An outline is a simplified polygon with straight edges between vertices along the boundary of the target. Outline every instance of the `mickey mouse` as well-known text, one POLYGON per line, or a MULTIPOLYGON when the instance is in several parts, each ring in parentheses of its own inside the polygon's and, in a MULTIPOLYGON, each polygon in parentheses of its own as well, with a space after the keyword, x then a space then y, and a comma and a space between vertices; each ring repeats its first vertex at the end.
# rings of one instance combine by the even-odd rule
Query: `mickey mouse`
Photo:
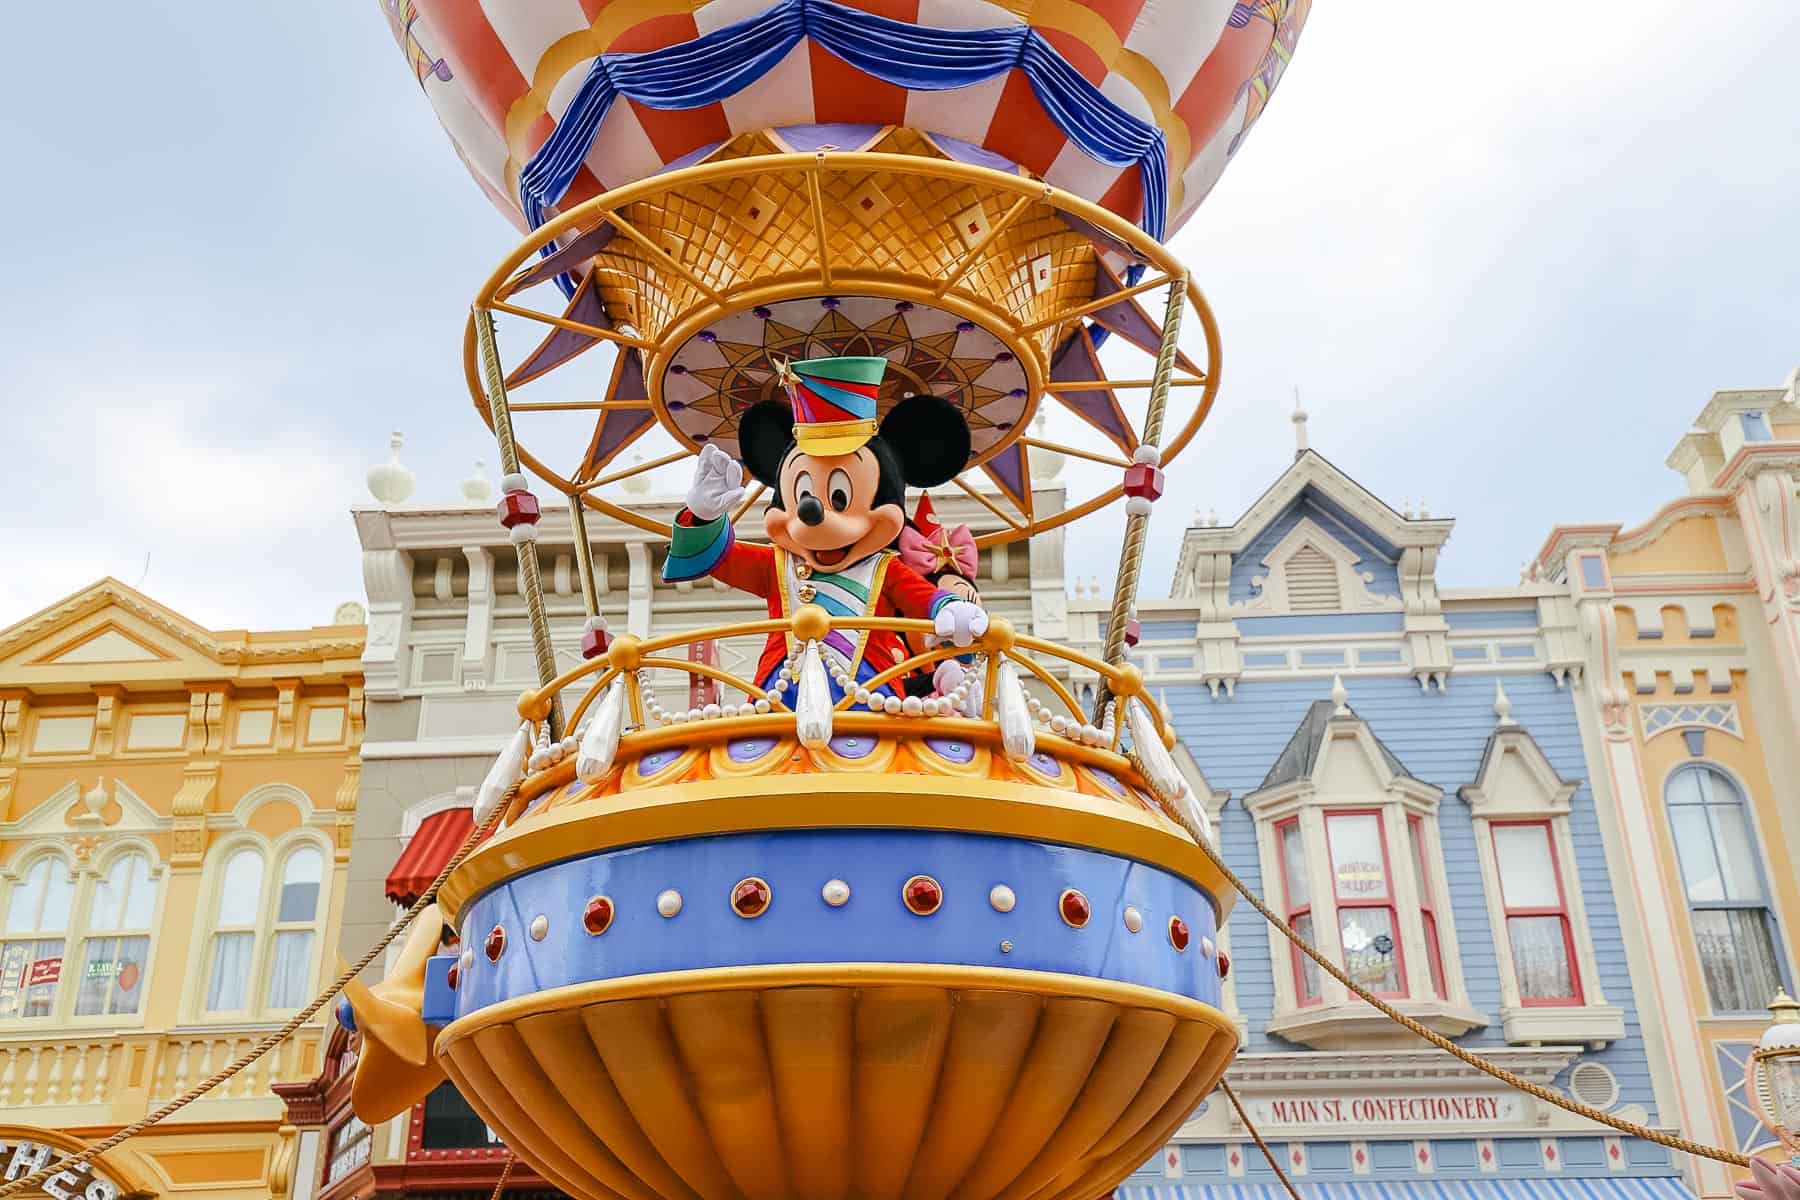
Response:
MULTIPOLYGON (((934 621, 937 639, 966 647, 987 630, 985 609, 927 581, 891 549, 905 524, 905 488, 942 485, 965 466, 970 452, 970 433, 961 412, 942 398, 917 394, 902 401, 877 425, 876 403, 887 360, 880 357, 835 357, 783 363, 779 371, 792 406, 766 400, 745 411, 737 428, 743 466, 713 444, 703 446, 684 508, 675 521, 662 578, 672 582, 707 575, 766 599, 771 617, 787 617, 802 604, 817 604, 836 617, 897 616, 934 621), (744 498, 744 468, 775 493, 764 519, 771 547, 736 543, 730 516, 744 498)), ((886 631, 831 630, 820 649, 860 684, 908 657, 899 636, 886 631)), ((756 670, 758 686, 772 687, 791 651, 787 634, 771 633, 756 670)), ((870 708, 897 692, 886 685, 871 691, 870 708)))

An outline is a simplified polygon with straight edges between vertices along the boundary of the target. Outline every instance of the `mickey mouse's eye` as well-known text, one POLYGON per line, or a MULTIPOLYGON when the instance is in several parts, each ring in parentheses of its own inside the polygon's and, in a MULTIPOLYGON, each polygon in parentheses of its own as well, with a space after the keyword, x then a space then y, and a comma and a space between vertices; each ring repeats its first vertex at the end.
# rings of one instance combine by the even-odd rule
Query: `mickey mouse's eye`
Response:
POLYGON ((814 494, 814 484, 810 472, 802 471, 796 475, 794 482, 794 497, 796 504, 805 498, 814 494))
POLYGON ((828 497, 831 508, 835 511, 842 512, 849 507, 853 492, 852 483, 846 472, 841 469, 834 469, 828 478, 828 497))

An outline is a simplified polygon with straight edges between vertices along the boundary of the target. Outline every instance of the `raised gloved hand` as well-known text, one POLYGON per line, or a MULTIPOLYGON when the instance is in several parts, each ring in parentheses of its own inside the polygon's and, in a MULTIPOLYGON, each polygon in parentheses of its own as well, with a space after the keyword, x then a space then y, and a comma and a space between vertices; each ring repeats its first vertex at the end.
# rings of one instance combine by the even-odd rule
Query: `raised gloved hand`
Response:
POLYGON ((743 467, 736 460, 715 445, 708 443, 702 447, 686 499, 686 506, 701 522, 709 522, 729 513, 741 502, 745 494, 743 467))
POLYGON ((943 605, 935 615, 935 634, 938 642, 949 641, 959 647, 966 647, 987 631, 989 620, 988 615, 982 607, 966 600, 951 600, 943 605))

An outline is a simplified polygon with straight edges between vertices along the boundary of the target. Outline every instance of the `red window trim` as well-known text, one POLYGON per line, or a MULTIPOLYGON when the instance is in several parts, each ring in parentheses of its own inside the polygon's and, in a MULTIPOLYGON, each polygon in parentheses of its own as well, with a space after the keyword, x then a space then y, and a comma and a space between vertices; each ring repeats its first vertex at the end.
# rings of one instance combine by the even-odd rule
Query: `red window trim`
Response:
POLYGON ((1510 928, 1507 924, 1512 917, 1555 916, 1560 919, 1573 994, 1561 997, 1526 998, 1521 991, 1520 1004, 1526 1007, 1566 1007, 1584 1005, 1584 987, 1572 932, 1572 924, 1552 821, 1547 818, 1490 822, 1490 848, 1495 856, 1495 873, 1508 943, 1508 954, 1512 953, 1510 928), (1492 831, 1501 827, 1534 827, 1542 829, 1558 894, 1558 907, 1514 907, 1508 904, 1500 868, 1498 846, 1492 831))
MULTIPOLYGON (((1313 908, 1312 902, 1296 907, 1291 901, 1292 891, 1288 875, 1285 848, 1287 833, 1290 828, 1301 841, 1303 861, 1305 857, 1304 833, 1299 826, 1298 815, 1274 822, 1276 859, 1282 882, 1283 916, 1291 928, 1300 916, 1312 916, 1313 908)), ((1297 1006, 1306 1007, 1322 1003, 1322 994, 1306 995, 1304 965, 1300 950, 1290 942, 1289 948, 1292 964, 1292 977, 1297 1006)), ((1317 939, 1317 927, 1315 922, 1313 938, 1317 939)))
POLYGON ((1338 928, 1342 928, 1341 913, 1346 909, 1384 909, 1389 915, 1389 926, 1394 943, 1397 985, 1397 991, 1373 993, 1380 996, 1404 998, 1409 995, 1402 931, 1396 906, 1390 853, 1386 838, 1386 825, 1383 808, 1325 809, 1323 815, 1327 860, 1331 861, 1330 838, 1330 818, 1344 816, 1371 815, 1376 818, 1382 856, 1386 899, 1379 901, 1343 901, 1338 898, 1334 870, 1331 881, 1334 906, 1339 915, 1338 928))
POLYGON ((1414 863, 1422 929, 1427 947, 1429 976, 1437 999, 1447 1000, 1447 991, 1436 912, 1435 892, 1425 851, 1423 818, 1415 813, 1406 816, 1410 852, 1414 863))

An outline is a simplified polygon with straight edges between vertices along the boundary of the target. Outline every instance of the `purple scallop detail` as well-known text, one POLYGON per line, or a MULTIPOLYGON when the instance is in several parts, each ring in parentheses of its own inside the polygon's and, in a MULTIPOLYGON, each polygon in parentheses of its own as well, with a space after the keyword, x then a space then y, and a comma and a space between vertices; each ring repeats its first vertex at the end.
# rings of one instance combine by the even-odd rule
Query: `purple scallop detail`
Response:
POLYGON ((667 405, 670 411, 682 411, 688 408, 688 403, 680 400, 670 400, 667 405))
POLYGON ((895 303, 894 307, 896 311, 904 313, 914 310, 914 302, 903 300, 895 303))
POLYGON ((717 342, 718 338, 717 334, 710 330, 699 332, 698 338, 703 342, 709 344, 713 344, 717 342))
POLYGON ((638 761, 637 768, 640 777, 647 778, 661 772, 675 762, 684 752, 684 748, 665 748, 646 755, 638 761))
POLYGON ((841 306, 841 300, 836 297, 825 297, 820 302, 822 307, 829 309, 835 309, 841 306))
POLYGON ((1021 388, 1015 388, 1008 392, 1009 397, 1014 398, 1024 398, 1027 394, 1025 389, 1021 388))
POLYGON ((926 738, 926 745, 935 753, 946 760, 959 764, 967 764, 973 761, 975 754, 974 746, 968 742, 959 740, 926 738))
POLYGON ((993 427, 999 432, 1003 433, 1011 430, 1014 426, 1013 422, 1008 421, 1006 422, 996 422, 993 427))
POLYGON ((732 739, 727 746, 728 757, 735 763, 746 764, 757 761, 766 756, 774 747, 776 743, 775 739, 766 737, 732 739))
POLYGON ((680 375, 684 375, 688 373, 688 368, 680 364, 674 364, 669 369, 671 374, 680 375))
POLYGON ((1012 352, 1003 350, 997 353, 994 357, 994 361, 998 363, 1004 363, 1014 361, 1014 356, 1012 352))
POLYGON ((1116 776, 1109 772, 1098 768, 1088 768, 1089 772, 1100 784, 1121 797, 1128 795, 1124 785, 1116 776))
POLYGON ((834 753, 843 758, 853 760, 864 758, 874 751, 877 739, 867 735, 840 735, 830 739, 829 746, 834 753))
POLYGON ((760 319, 767 320, 771 318, 771 310, 765 306, 756 306, 753 310, 753 315, 760 319))
POLYGON ((973 332, 976 328, 975 322, 965 320, 957 323, 956 330, 960 333, 973 332))
POLYGON ((697 444, 704 444, 712 440, 709 434, 694 434, 691 439, 697 444))
POLYGON ((1054 779, 1061 779, 1065 773, 1065 768, 1059 760, 1042 751, 1036 751, 1026 761, 1029 766, 1041 774, 1054 779))

